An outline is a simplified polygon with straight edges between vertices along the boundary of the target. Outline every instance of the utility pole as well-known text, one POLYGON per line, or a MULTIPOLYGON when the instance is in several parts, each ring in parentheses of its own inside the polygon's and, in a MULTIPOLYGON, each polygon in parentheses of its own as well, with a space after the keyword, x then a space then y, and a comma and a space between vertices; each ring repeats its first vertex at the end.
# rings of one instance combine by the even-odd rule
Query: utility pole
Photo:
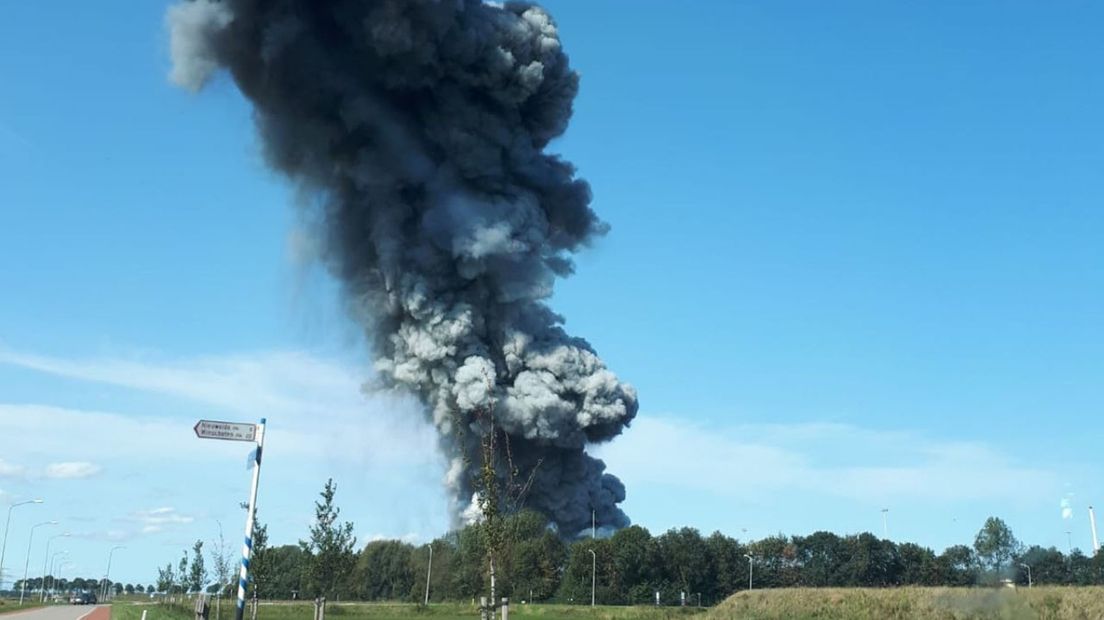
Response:
POLYGON ((594 607, 595 605, 596 577, 596 552, 592 549, 587 549, 592 556, 592 589, 591 606, 594 607))
POLYGON ((887 517, 889 510, 888 508, 882 508, 881 511, 883 519, 883 539, 887 540, 889 539, 888 532, 888 521, 887 517))
POLYGON ((3 565, 7 539, 11 518, 12 512, 16 507, 28 504, 40 504, 45 501, 39 498, 38 499, 28 500, 12 504, 8 510, 6 523, 3 537, 3 541, 0 545, 0 590, 2 590, 3 582, 3 565))
POLYGON ((753 556, 749 554, 744 554, 744 557, 748 559, 749 565, 749 585, 748 589, 750 592, 753 588, 753 556))
POLYGON ((596 519, 595 512, 592 508, 592 539, 596 539, 596 519))

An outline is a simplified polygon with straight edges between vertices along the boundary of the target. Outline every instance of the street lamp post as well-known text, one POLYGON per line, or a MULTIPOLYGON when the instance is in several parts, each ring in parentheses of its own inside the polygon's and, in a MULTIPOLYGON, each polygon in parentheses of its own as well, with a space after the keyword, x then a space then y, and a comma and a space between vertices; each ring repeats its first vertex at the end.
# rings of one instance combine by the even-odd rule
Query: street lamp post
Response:
POLYGON ((40 601, 45 603, 45 586, 48 562, 50 557, 50 547, 53 539, 60 537, 70 537, 70 532, 63 532, 65 533, 58 534, 48 538, 44 558, 41 585, 41 594, 40 601))
POLYGON ((424 605, 428 606, 430 590, 430 583, 432 571, 433 547, 432 541, 429 545, 429 553, 426 588, 425 589, 424 605))
POLYGON ((20 596, 20 606, 23 605, 26 589, 26 585, 29 567, 29 561, 33 542, 34 530, 41 526, 50 525, 57 525, 59 521, 45 521, 32 526, 28 542, 27 553, 23 578, 20 596))
POLYGON ((592 589, 591 606, 594 607, 595 605, 596 577, 596 552, 592 549, 587 549, 592 556, 592 589))
POLYGON ((744 557, 748 559, 749 565, 749 591, 753 589, 753 556, 749 554, 744 554, 744 557))
POLYGON ((1033 587, 1033 583, 1031 569, 1030 564, 1022 563, 1019 565, 1027 570, 1028 580, 1028 586, 1029 588, 1033 587))
POLYGON ((101 590, 102 594, 100 598, 106 602, 108 595, 108 582, 110 574, 112 559, 114 551, 120 549, 124 549, 126 546, 115 546, 110 549, 108 558, 107 567, 103 581, 103 586, 101 590))
POLYGON ((57 581, 56 576, 56 561, 59 556, 68 555, 69 552, 66 550, 56 552, 51 556, 49 573, 51 582, 51 589, 56 588, 57 581))
POLYGON ((15 507, 28 504, 40 504, 45 501, 41 499, 33 499, 12 504, 9 508, 3 537, 3 541, 0 545, 0 589, 2 589, 3 581, 3 567, 8 531, 10 524, 12 512, 15 507))
MULTIPOLYGON (((73 562, 65 561, 61 562, 57 568, 57 572, 59 573, 59 578, 61 572, 67 567, 72 567, 77 565, 73 562)), ((65 581, 61 579, 57 579, 55 582, 59 581, 63 582, 65 581)))
POLYGON ((888 517, 887 517, 889 510, 888 508, 882 508, 881 511, 883 519, 883 539, 888 540, 888 517))

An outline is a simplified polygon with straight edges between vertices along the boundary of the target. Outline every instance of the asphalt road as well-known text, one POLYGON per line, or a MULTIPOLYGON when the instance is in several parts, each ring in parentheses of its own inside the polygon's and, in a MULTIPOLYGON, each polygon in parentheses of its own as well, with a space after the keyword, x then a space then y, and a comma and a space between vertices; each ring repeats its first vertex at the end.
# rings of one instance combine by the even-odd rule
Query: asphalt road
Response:
POLYGON ((109 606, 67 605, 52 605, 22 612, 16 612, 0 616, 4 620, 95 620, 107 617, 109 606), (93 613, 100 609, 104 611, 93 613))

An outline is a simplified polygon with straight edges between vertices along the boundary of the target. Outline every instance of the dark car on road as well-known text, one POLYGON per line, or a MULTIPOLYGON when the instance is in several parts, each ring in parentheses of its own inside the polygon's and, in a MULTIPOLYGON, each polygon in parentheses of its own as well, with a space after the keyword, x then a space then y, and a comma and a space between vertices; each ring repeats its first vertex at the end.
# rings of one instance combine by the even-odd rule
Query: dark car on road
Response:
POLYGON ((75 605, 97 604, 96 594, 89 592, 74 592, 70 598, 70 604, 75 605))

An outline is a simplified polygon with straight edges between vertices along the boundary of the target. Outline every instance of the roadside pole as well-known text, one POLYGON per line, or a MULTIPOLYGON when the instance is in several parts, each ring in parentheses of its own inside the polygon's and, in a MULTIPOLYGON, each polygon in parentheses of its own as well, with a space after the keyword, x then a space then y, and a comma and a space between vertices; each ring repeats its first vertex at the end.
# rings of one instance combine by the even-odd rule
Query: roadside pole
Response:
POLYGON ((254 524, 263 448, 266 421, 263 417, 257 427, 256 439, 257 445, 255 455, 248 511, 245 528, 245 536, 242 551, 242 560, 239 578, 237 607, 235 616, 236 620, 243 620, 245 607, 248 582, 248 573, 252 553, 254 524))
POLYGON ((266 419, 262 418, 258 424, 224 422, 204 420, 199 421, 194 428, 197 437, 208 439, 215 439, 235 441, 250 441, 256 443, 256 448, 252 455, 253 469, 243 545, 241 566, 239 574, 237 605, 235 615, 235 620, 243 620, 246 601, 246 595, 249 579, 249 567, 252 553, 255 516, 266 423, 266 419))

